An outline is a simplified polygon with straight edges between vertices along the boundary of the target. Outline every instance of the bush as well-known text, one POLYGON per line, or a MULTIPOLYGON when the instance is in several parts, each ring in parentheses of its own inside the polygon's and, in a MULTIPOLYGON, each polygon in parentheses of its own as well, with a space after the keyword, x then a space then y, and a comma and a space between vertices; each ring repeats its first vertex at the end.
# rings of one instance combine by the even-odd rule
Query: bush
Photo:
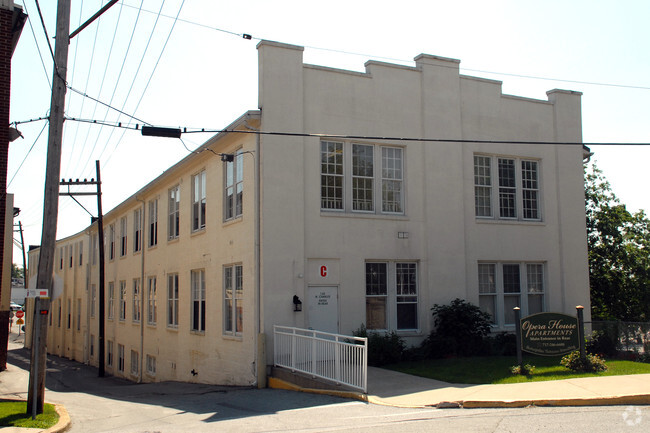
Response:
POLYGON ((517 365, 510 367, 510 370, 513 375, 523 375, 527 376, 532 374, 535 368, 535 366, 528 364, 526 364, 522 366, 521 365, 517 365))
POLYGON ((469 356, 476 355, 487 350, 484 341, 491 328, 490 315, 480 310, 480 308, 456 297, 449 305, 442 305, 434 304, 432 311, 435 329, 424 342, 425 352, 431 357, 436 358, 450 356, 469 356))
POLYGON ((617 330, 612 331, 611 328, 609 331, 603 330, 599 330, 592 332, 592 338, 586 343, 586 349, 590 354, 612 357, 616 356, 618 348, 617 335, 617 330))
POLYGON ((380 366, 395 363, 402 361, 406 346, 404 342, 394 331, 387 333, 369 332, 363 323, 358 330, 353 332, 353 336, 368 338, 368 364, 372 366, 380 366))
POLYGON ((516 335, 511 333, 502 332, 486 338, 486 351, 483 355, 490 356, 516 356, 516 335))
POLYGON ((561 365, 575 372, 593 372, 606 371, 607 367, 604 360, 599 356, 586 353, 585 360, 581 358, 579 349, 564 356, 561 361, 561 365))

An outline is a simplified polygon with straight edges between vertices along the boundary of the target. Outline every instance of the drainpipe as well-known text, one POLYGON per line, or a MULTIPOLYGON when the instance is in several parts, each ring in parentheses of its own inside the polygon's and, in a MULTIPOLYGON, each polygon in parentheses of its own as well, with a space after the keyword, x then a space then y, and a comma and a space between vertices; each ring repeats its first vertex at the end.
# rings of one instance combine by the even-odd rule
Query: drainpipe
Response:
POLYGON ((144 271, 145 261, 144 222, 146 221, 145 216, 145 201, 139 199, 136 195, 136 201, 141 202, 142 206, 140 229, 141 233, 140 235, 141 259, 141 265, 140 308, 140 358, 139 363, 140 363, 138 375, 138 383, 142 383, 144 356, 144 322, 145 318, 144 313, 144 305, 145 273, 144 271))

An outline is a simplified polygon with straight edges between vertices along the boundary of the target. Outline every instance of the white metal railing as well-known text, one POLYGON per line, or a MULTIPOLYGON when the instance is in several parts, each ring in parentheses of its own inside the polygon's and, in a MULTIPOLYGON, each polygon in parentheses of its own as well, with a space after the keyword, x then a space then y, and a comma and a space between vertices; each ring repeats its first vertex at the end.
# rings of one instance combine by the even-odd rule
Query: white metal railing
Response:
POLYGON ((274 365, 309 374, 322 379, 331 381, 337 384, 344 384, 367 393, 367 338, 356 337, 298 328, 274 325, 274 365))

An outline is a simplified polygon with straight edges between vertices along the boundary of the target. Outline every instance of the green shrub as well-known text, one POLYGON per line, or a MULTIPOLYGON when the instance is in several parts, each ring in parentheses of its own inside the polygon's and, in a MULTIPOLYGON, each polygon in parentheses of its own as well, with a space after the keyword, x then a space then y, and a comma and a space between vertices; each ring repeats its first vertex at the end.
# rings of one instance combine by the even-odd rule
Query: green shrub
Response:
POLYGON ((597 330, 592 333, 592 338, 587 342, 586 347, 587 351, 592 354, 610 357, 610 358, 616 356, 618 348, 617 335, 617 329, 610 330, 597 330))
POLYGON ((435 304, 431 310, 434 317, 434 323, 435 329, 422 344, 426 353, 433 358, 452 356, 467 356, 478 355, 487 350, 484 340, 491 328, 490 315, 480 310, 480 308, 456 297, 449 305, 441 305, 435 304))
POLYGON ((607 367, 604 360, 600 356, 587 353, 586 354, 584 359, 581 358, 579 349, 564 356, 561 361, 561 365, 575 372, 593 372, 606 371, 607 367))
POLYGON ((526 364, 522 366, 521 365, 517 365, 510 367, 510 370, 513 375, 523 375, 528 376, 532 374, 535 368, 535 366, 528 364, 526 364))
POLYGON ((380 333, 372 331, 368 331, 363 323, 358 330, 353 332, 353 336, 368 338, 368 364, 372 366, 379 366, 396 363, 402 361, 406 347, 404 341, 394 331, 385 333, 380 333))

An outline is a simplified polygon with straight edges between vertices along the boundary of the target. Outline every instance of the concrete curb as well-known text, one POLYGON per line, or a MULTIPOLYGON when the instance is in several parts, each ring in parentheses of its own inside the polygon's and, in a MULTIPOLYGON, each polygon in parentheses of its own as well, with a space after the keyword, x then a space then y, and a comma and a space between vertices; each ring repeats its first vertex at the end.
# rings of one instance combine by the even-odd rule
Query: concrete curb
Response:
POLYGON ((66 431, 71 425, 71 420, 69 415, 67 411, 63 405, 58 404, 54 404, 56 412, 59 414, 59 419, 58 423, 54 426, 48 429, 43 431, 43 433, 58 433, 66 431))
POLYGON ((299 392, 303 392, 315 394, 328 395, 344 398, 354 399, 366 402, 368 402, 368 396, 362 393, 351 391, 339 391, 322 389, 304 388, 280 379, 269 377, 267 383, 269 388, 287 390, 299 392))

